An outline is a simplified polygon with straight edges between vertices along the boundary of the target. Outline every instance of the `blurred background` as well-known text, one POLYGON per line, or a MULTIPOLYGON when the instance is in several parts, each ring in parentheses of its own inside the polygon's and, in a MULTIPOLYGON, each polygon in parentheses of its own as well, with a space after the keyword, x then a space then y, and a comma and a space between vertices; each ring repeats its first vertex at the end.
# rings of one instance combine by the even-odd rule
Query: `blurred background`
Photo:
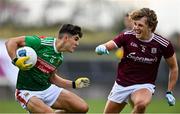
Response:
MULTIPOLYGON (((59 27, 63 24, 67 23, 76 24, 82 27, 84 35, 80 41, 80 45, 74 54, 66 53, 64 55, 64 63, 59 67, 58 72, 64 75, 64 78, 73 80, 80 76, 88 76, 91 80, 91 87, 79 90, 71 90, 86 100, 90 107, 89 113, 102 113, 108 95, 114 83, 114 80, 116 76, 116 67, 122 56, 122 50, 114 50, 108 55, 99 56, 94 53, 95 47, 100 44, 112 39, 120 32, 128 29, 127 21, 125 18, 127 13, 135 9, 146 7, 153 9, 157 13, 158 19, 158 25, 156 32, 170 40, 174 45, 177 56, 178 62, 180 62, 180 6, 179 8, 180 0, 172 0, 174 1, 166 0, 0 0, 0 113, 26 113, 26 111, 21 108, 14 98, 15 85, 16 83, 18 69, 10 63, 11 61, 7 54, 4 42, 9 38, 24 35, 52 36, 56 37, 59 27)), ((165 100, 165 93, 167 88, 168 72, 168 68, 163 58, 159 69, 158 77, 156 83, 156 91, 153 97, 153 100, 147 110, 148 113, 180 113, 180 81, 178 80, 174 94, 177 101, 176 106, 172 107, 169 107, 165 100)), ((128 113, 132 110, 128 104, 123 111, 124 113, 128 113)))

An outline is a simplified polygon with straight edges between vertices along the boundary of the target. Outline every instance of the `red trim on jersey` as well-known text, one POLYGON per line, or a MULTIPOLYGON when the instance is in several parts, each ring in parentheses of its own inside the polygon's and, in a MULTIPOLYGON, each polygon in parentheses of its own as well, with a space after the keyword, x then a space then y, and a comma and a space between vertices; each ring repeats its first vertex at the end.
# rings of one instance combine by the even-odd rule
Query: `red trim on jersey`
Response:
POLYGON ((43 39, 47 37, 45 36, 39 36, 39 38, 43 39))
POLYGON ((16 94, 15 95, 17 100, 18 100, 22 103, 26 105, 28 103, 24 100, 26 99, 23 99, 20 95, 19 97, 20 91, 16 89, 16 94))

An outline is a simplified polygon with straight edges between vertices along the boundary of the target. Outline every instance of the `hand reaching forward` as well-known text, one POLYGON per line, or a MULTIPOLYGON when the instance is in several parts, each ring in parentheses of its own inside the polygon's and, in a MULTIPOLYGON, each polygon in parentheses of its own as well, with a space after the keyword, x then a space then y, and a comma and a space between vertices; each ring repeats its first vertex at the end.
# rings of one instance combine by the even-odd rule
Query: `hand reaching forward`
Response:
POLYGON ((100 45, 96 47, 95 52, 99 55, 107 54, 108 56, 109 52, 106 47, 107 46, 101 45, 100 45))
POLYGON ((73 82, 73 88, 81 88, 88 87, 90 84, 90 80, 86 77, 81 77, 79 78, 74 81, 73 82))

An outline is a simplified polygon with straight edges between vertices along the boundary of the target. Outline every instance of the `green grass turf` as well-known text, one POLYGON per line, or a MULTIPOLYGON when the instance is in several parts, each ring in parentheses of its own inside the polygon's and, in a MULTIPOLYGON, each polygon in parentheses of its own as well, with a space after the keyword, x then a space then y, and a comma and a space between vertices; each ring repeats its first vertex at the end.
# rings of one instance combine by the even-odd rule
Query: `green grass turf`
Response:
MULTIPOLYGON (((156 100, 154 99, 148 107, 146 111, 148 113, 155 113, 153 114, 157 113, 155 114, 160 113, 180 113, 180 99, 176 101, 176 105, 171 107, 169 107, 165 99, 163 100, 156 100)), ((88 103, 90 108, 89 113, 102 113, 103 110, 106 102, 105 100, 87 100, 88 103)), ((123 113, 129 113, 131 112, 131 108, 129 104, 128 103, 122 112, 123 113)))
MULTIPOLYGON (((178 100, 177 101, 175 106, 171 107, 167 106, 169 105, 167 104, 165 99, 163 100, 153 100, 151 104, 149 106, 146 112, 149 113, 157 113, 155 114, 160 113, 180 113, 180 99, 178 100)), ((0 101, 0 113, 28 113, 23 109, 22 109, 18 103, 14 101, 0 101)), ((89 110, 88 114, 95 113, 101 114, 104 108, 106 101, 104 100, 97 99, 99 100, 92 99, 94 100, 86 100, 89 105, 89 110)), ((130 113, 131 111, 131 109, 129 105, 128 104, 122 112, 125 113, 130 113)))

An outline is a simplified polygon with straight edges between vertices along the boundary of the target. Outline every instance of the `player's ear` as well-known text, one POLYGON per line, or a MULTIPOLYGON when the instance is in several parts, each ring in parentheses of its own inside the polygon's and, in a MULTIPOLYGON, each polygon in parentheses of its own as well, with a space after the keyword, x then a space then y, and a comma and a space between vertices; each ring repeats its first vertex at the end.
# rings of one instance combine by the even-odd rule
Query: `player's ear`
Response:
POLYGON ((153 28, 153 26, 149 25, 148 26, 148 30, 152 32, 153 28))
POLYGON ((67 40, 68 39, 68 35, 66 34, 64 34, 63 37, 64 40, 67 40))
POLYGON ((150 26, 148 30, 152 32, 152 29, 154 28, 151 27, 150 26))

